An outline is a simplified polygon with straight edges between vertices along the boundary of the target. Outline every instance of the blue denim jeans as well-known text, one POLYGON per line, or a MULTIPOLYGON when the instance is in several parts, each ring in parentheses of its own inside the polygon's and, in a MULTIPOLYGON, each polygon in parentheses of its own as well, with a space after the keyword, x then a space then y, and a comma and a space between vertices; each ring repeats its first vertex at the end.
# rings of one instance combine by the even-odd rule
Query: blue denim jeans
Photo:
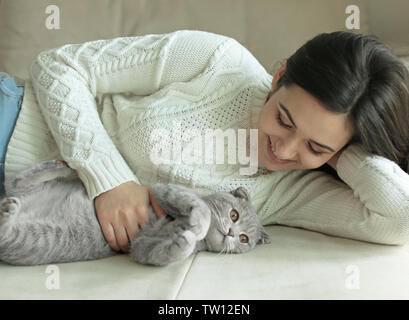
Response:
POLYGON ((22 101, 24 89, 24 81, 16 77, 13 77, 4 72, 0 72, 0 196, 3 196, 4 192, 4 168, 5 156, 10 138, 13 132, 14 128, 20 109, 22 101))

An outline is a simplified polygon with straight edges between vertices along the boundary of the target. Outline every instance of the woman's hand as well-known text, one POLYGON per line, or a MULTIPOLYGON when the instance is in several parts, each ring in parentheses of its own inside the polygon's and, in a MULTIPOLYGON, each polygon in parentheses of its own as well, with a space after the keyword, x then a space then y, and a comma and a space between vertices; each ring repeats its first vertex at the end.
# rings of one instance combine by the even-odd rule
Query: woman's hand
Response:
POLYGON ((147 187, 139 185, 132 181, 120 185, 95 197, 94 202, 96 213, 105 238, 113 250, 117 251, 121 249, 124 252, 128 252, 130 242, 137 233, 147 222, 149 218, 149 205, 151 204, 154 211, 159 218, 165 217, 165 212, 159 205, 154 198, 151 189, 147 187))

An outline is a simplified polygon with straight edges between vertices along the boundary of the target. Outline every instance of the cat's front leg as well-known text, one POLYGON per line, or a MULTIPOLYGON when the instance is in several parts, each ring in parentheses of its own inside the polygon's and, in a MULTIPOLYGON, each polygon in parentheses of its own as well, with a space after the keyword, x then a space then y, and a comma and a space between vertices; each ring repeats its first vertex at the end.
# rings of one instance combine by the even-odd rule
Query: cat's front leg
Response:
POLYGON ((205 201, 201 199, 199 195, 193 190, 187 187, 173 184, 166 184, 156 183, 152 189, 153 193, 160 206, 164 209, 165 213, 168 214, 174 218, 186 223, 187 227, 197 236, 199 240, 203 239, 206 235, 210 226, 211 212, 205 201))
POLYGON ((185 216, 189 216, 191 212, 193 207, 198 206, 205 203, 195 191, 190 188, 184 186, 173 184, 168 184, 156 183, 152 188, 153 195, 161 207, 165 210, 166 214, 170 215, 174 218, 185 216))
POLYGON ((34 166, 19 173, 15 178, 5 182, 5 191, 8 196, 15 195, 32 191, 46 182, 58 178, 62 177, 66 177, 70 175, 75 171, 69 167, 67 163, 62 160, 49 160, 38 163, 34 166))
POLYGON ((197 242, 197 236, 190 230, 185 230, 181 232, 177 238, 173 240, 173 243, 169 247, 169 263, 177 261, 181 261, 187 258, 194 253, 197 242))
POLYGON ((195 252, 197 240, 196 236, 191 230, 183 230, 174 237, 167 239, 152 237, 146 235, 142 235, 133 239, 131 247, 131 259, 140 263, 161 266, 165 266, 171 263, 184 260, 185 259, 195 252))
POLYGON ((197 238, 197 240, 201 240, 206 237, 210 226, 211 218, 211 212, 209 208, 205 205, 200 204, 191 208, 190 215, 186 217, 187 222, 189 229, 194 233, 197 238))

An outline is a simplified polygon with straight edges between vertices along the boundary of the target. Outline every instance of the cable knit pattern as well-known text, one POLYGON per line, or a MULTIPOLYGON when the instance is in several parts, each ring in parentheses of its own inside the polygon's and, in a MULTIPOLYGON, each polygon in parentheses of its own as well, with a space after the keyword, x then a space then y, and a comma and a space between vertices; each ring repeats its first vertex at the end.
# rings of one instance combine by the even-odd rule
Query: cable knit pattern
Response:
POLYGON ((34 60, 30 68, 31 80, 26 81, 22 107, 6 154, 5 171, 7 179, 42 160, 61 158, 76 170, 86 189, 90 199, 129 180, 149 187, 158 182, 184 184, 204 194, 243 186, 247 188, 263 224, 280 224, 303 228, 341 237, 387 244, 403 244, 409 240, 409 176, 395 164, 387 159, 367 154, 354 145, 348 147, 338 160, 338 173, 343 183, 322 172, 306 170, 270 172, 261 166, 252 176, 240 175, 240 169, 250 164, 228 164, 226 151, 223 164, 189 164, 178 162, 176 157, 168 164, 154 164, 149 156, 158 138, 173 150, 199 144, 195 136, 181 137, 187 130, 197 130, 203 138, 206 129, 233 129, 237 136, 237 129, 247 129, 247 149, 249 145, 249 130, 257 128, 257 120, 271 86, 272 78, 249 51, 236 40, 222 35, 197 30, 181 30, 171 33, 99 40, 78 44, 70 44, 43 52, 34 60), (151 133, 156 129, 168 130, 168 134, 158 137, 151 133))

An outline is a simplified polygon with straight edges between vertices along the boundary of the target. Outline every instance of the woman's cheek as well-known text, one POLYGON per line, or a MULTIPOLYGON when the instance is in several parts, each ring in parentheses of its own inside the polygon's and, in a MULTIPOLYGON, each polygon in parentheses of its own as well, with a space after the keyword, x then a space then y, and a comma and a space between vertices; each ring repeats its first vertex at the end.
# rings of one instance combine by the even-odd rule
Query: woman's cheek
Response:
POLYGON ((313 159, 316 157, 314 156, 303 155, 303 156, 300 160, 301 164, 304 169, 313 169, 318 168, 325 164, 328 161, 323 158, 319 159, 313 159))

